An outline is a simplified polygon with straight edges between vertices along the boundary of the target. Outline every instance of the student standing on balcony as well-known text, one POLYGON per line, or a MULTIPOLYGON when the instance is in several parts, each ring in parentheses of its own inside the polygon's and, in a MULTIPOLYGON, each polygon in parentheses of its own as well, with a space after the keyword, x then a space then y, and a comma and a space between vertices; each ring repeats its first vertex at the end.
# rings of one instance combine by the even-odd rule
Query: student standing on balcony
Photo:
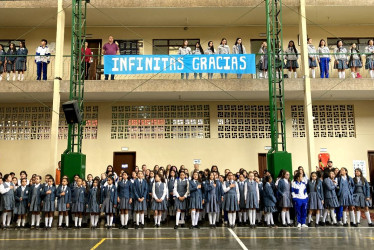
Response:
MULTIPOLYGON (((109 36, 109 41, 103 46, 102 53, 104 55, 118 55, 119 53, 119 48, 117 44, 117 43, 114 42, 113 36, 109 36)), ((105 80, 108 80, 109 76, 109 74, 105 74, 105 80)), ((114 80, 114 75, 112 73, 111 77, 111 80, 114 80)))
MULTIPOLYGON (((214 48, 213 41, 209 41, 208 43, 208 47, 205 51, 205 54, 211 55, 215 54, 215 50, 214 48)), ((213 73, 208 73, 208 79, 212 79, 213 77, 213 73)))
MULTIPOLYGON (((242 44, 242 40, 241 38, 237 38, 235 43, 233 47, 233 54, 246 54, 246 51, 244 45, 242 44)), ((242 78, 242 74, 237 74, 237 79, 241 79, 242 78)))
MULTIPOLYGON (((365 68, 369 70, 371 78, 374 79, 374 43, 373 39, 369 39, 368 41, 368 45, 365 49, 366 57, 366 63, 365 68)), ((1 62, 1 58, 0 60, 1 62)), ((0 66, 1 68, 1 64, 0 66)))
POLYGON ((320 67, 320 77, 323 78, 329 78, 329 72, 330 54, 329 56, 330 51, 324 39, 321 39, 319 44, 318 51, 318 60, 320 67))
POLYGON ((348 67, 347 62, 347 49, 343 47, 343 42, 342 40, 338 40, 337 43, 337 48, 335 48, 334 53, 335 61, 334 68, 337 69, 338 69, 338 74, 340 79, 345 79, 345 69, 349 68, 348 67))
POLYGON ((307 39, 308 48, 309 66, 309 67, 311 70, 312 74, 312 78, 315 78, 315 69, 317 66, 317 54, 315 46, 312 43, 312 39, 310 38, 307 39))
POLYGON ((13 72, 13 80, 14 82, 16 78, 15 71, 15 67, 16 57, 17 51, 14 43, 10 43, 9 46, 9 48, 7 52, 6 61, 6 65, 7 79, 9 82, 10 78, 10 72, 13 72))
POLYGON ((2 80, 2 76, 4 72, 4 65, 6 61, 5 55, 7 54, 4 51, 3 46, 4 45, 0 44, 0 81, 2 80))
MULTIPOLYGON (((178 55, 183 55, 181 56, 188 55, 192 54, 191 49, 192 48, 188 47, 188 42, 187 40, 183 40, 183 44, 182 47, 179 48, 178 55)), ((187 81, 189 77, 189 73, 181 73, 181 79, 184 79, 184 74, 186 75, 186 79, 187 81)))
POLYGON ((259 63, 259 67, 260 73, 259 77, 262 78, 268 78, 268 61, 267 48, 267 44, 265 41, 263 42, 262 43, 258 53, 261 55, 259 63))
POLYGON ((88 42, 85 42, 84 46, 85 46, 84 50, 82 47, 82 55, 86 56, 85 57, 84 61, 85 71, 85 80, 88 80, 89 74, 90 63, 92 59, 92 52, 90 48, 88 48, 88 42))
MULTIPOLYGON (((195 55, 200 55, 204 54, 204 51, 200 43, 201 42, 196 42, 195 46, 195 50, 192 53, 195 55)), ((194 78, 196 81, 197 75, 197 73, 194 73, 194 78)), ((199 73, 199 78, 202 79, 202 73, 199 73)))
POLYGON ((49 49, 47 45, 47 41, 46 39, 42 39, 41 42, 41 46, 39 46, 36 50, 36 54, 35 61, 37 65, 37 80, 41 80, 41 75, 43 71, 43 80, 47 80, 47 66, 50 62, 50 53, 49 49))
POLYGON ((298 51, 295 46, 294 41, 290 40, 292 41, 289 41, 288 47, 285 52, 285 57, 287 61, 286 64, 286 68, 288 68, 288 78, 292 78, 291 77, 292 72, 294 72, 294 77, 297 78, 297 73, 296 71, 299 66, 297 61, 298 59, 298 51))
POLYGON ((357 46, 354 42, 351 46, 350 51, 350 58, 348 64, 348 65, 351 69, 352 78, 361 78, 361 76, 358 71, 361 67, 362 69, 362 64, 360 51, 357 48, 357 46))
MULTIPOLYGON (((221 42, 218 48, 218 54, 230 54, 230 49, 228 45, 227 44, 227 40, 226 38, 222 38, 221 42)), ((224 75, 226 80, 227 78, 227 73, 221 73, 220 76, 221 74, 221 78, 222 80, 224 75)))
POLYGON ((23 41, 22 40, 19 44, 19 49, 17 50, 17 54, 18 56, 16 60, 16 70, 18 73, 18 81, 23 81, 24 79, 24 73, 26 70, 26 66, 28 51, 25 45, 25 42, 23 41))

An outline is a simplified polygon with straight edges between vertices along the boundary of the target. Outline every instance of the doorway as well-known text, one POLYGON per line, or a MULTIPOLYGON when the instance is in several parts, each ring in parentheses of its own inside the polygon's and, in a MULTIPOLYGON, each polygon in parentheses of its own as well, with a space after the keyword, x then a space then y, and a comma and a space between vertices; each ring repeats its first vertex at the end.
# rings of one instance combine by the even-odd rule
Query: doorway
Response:
POLYGON ((90 48, 93 55, 92 60, 89 71, 89 78, 87 79, 92 80, 101 79, 101 71, 96 69, 99 68, 96 66, 101 65, 101 57, 102 43, 102 39, 88 39, 86 40, 88 43, 88 47, 90 48))
POLYGON ((258 172, 261 177, 263 177, 264 170, 268 169, 267 168, 267 154, 265 153, 258 153, 258 160, 259 168, 259 172, 258 172))
POLYGON ((113 157, 113 168, 115 172, 116 172, 118 176, 122 170, 125 170, 130 176, 133 171, 134 171, 136 164, 136 152, 114 152, 113 157))
POLYGON ((368 161, 369 167, 370 183, 373 184, 374 182, 374 151, 368 151, 368 161))

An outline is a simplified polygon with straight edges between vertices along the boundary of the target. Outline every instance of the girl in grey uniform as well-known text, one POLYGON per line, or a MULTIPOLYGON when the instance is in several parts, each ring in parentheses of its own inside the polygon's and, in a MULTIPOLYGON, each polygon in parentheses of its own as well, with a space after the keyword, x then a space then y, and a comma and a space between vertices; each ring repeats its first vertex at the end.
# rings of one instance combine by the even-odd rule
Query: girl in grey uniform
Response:
POLYGON ((344 226, 348 226, 347 219, 347 211, 349 208, 350 215, 350 219, 351 225, 355 226, 356 228, 355 215, 353 209, 355 204, 354 203, 353 199, 354 183, 352 178, 348 175, 348 171, 347 169, 343 167, 340 171, 340 175, 338 183, 339 188, 338 191, 338 195, 340 206, 344 207, 343 208, 343 222, 344 226))
POLYGON ((168 193, 169 191, 168 198, 168 204, 169 216, 175 216, 175 214, 174 203, 175 203, 173 195, 173 191, 176 180, 176 173, 174 169, 171 169, 169 173, 168 182, 167 180, 168 186, 168 193))
POLYGON ((220 206, 219 203, 221 200, 220 193, 218 189, 222 186, 216 183, 220 181, 219 180, 215 180, 215 173, 211 172, 209 176, 209 180, 207 180, 204 188, 205 198, 204 196, 205 206, 205 210, 208 215, 210 226, 211 228, 215 228, 216 224, 217 214, 219 215, 220 210, 220 206))
POLYGON ((161 219, 163 211, 167 211, 167 199, 168 189, 164 179, 161 175, 157 174, 155 176, 155 180, 152 186, 152 200, 151 209, 154 211, 154 215, 155 227, 158 228, 160 227, 161 219))
POLYGON ((310 70, 311 68, 312 78, 315 78, 315 69, 317 66, 317 52, 315 47, 312 43, 312 39, 310 38, 307 39, 308 49, 309 66, 310 70))
POLYGON ((15 205, 14 214, 18 215, 17 224, 17 226, 18 230, 21 226, 21 221, 22 223, 22 228, 24 228, 26 220, 27 214, 27 210, 29 191, 29 186, 27 186, 27 181, 26 177, 21 179, 21 184, 17 189, 15 192, 15 205))
MULTIPOLYGON (((192 54, 191 49, 192 48, 188 47, 188 42, 189 41, 185 40, 184 39, 182 47, 179 48, 178 54, 184 56, 184 55, 188 55, 192 54)), ((181 73, 181 79, 184 79, 184 74, 186 75, 186 79, 187 81, 189 77, 189 73, 181 73)))
POLYGON ((308 206, 309 210, 308 221, 308 226, 310 227, 311 225, 312 215, 314 211, 316 214, 316 227, 318 227, 318 225, 320 218, 320 212, 323 208, 323 202, 324 198, 323 193, 323 188, 321 180, 317 177, 317 173, 316 172, 312 172, 309 180, 307 185, 308 199, 309 197, 308 206))
POLYGON ((54 178, 50 177, 46 186, 44 186, 42 191, 43 203, 43 211, 45 214, 45 228, 46 230, 51 229, 52 224, 53 220, 53 216, 55 209, 56 188, 54 185, 54 178))
MULTIPOLYGON (((367 45, 365 49, 366 57, 366 61, 365 68, 370 71, 369 72, 372 79, 374 79, 374 43, 373 39, 369 39, 368 42, 368 47, 367 45)), ((1 64, 0 66, 0 72, 1 70, 1 64)), ((0 52, 1 54, 1 49, 0 52)), ((1 58, 0 60, 1 62, 1 58)))
POLYGON ((228 219, 229 223, 228 227, 233 228, 235 227, 236 216, 236 212, 239 210, 240 198, 238 183, 234 181, 234 177, 232 172, 228 172, 228 181, 226 181, 223 185, 223 190, 225 193, 223 205, 223 209, 228 213, 228 219))
POLYGON ((101 188, 101 204, 102 204, 101 208, 101 212, 105 213, 106 214, 107 222, 107 229, 111 229, 113 221, 113 217, 116 212, 116 209, 118 201, 117 189, 114 183, 114 180, 112 176, 109 176, 107 180, 108 185, 101 188))
POLYGON ((98 224, 100 212, 100 211, 101 191, 99 185, 99 181, 98 179, 94 179, 92 183, 92 186, 89 191, 88 196, 88 203, 87 212, 90 213, 91 228, 96 229, 98 224))
POLYGON ((279 181, 277 190, 278 196, 279 206, 282 210, 281 212, 282 226, 284 227, 289 226, 291 225, 290 218, 290 214, 289 209, 293 207, 292 203, 291 188, 290 174, 288 171, 284 171, 282 177, 279 181))
POLYGON ((258 183, 254 180, 254 176, 253 172, 249 172, 249 178, 247 182, 246 183, 244 196, 245 196, 246 209, 248 209, 249 219, 250 228, 255 228, 256 218, 256 211, 259 207, 259 198, 260 200, 258 183))
POLYGON ((357 46, 354 42, 351 46, 350 51, 350 53, 348 65, 351 70, 352 79, 353 78, 361 78, 361 77, 358 71, 359 71, 360 68, 362 68, 362 63, 360 51, 357 48, 357 46))
POLYGON ((201 179, 199 178, 199 174, 198 172, 194 172, 192 178, 192 179, 189 183, 189 196, 190 194, 189 201, 189 207, 191 211, 191 216, 192 224, 190 228, 191 229, 195 228, 199 228, 198 223, 200 210, 201 212, 203 208, 203 202, 202 188, 201 179))
POLYGON ((7 79, 9 82, 10 78, 10 72, 13 72, 13 81, 17 80, 16 79, 15 70, 15 66, 17 51, 14 43, 10 43, 9 48, 7 52, 6 60, 7 64, 6 65, 7 79))
MULTIPOLYGON (((218 48, 218 54, 230 54, 230 49, 228 45, 227 44, 227 39, 222 37, 221 42, 218 48)), ((221 78, 222 80, 224 75, 226 80, 227 78, 227 73, 221 73, 220 76, 221 74, 221 78)))
POLYGON ((43 185, 40 183, 43 177, 39 176, 35 176, 35 184, 32 185, 30 189, 28 203, 29 201, 29 210, 32 214, 31 219, 31 229, 36 228, 34 229, 39 229, 40 222, 41 216, 40 218, 41 204, 41 193, 43 189, 43 185))
POLYGON ((342 40, 338 40, 337 43, 337 48, 334 49, 334 56, 335 60, 334 69, 338 69, 338 74, 340 79, 345 79, 345 69, 349 68, 348 67, 347 60, 347 49, 343 47, 343 42, 342 40))
POLYGON ((356 209, 357 223, 358 224, 360 224, 361 214, 361 209, 363 209, 369 226, 371 227, 373 226, 370 215, 369 210, 370 191, 370 187, 366 179, 363 177, 361 169, 357 168, 355 171, 354 185, 355 185, 353 196, 354 201, 356 209))
MULTIPOLYGON (((208 43, 208 47, 205 51, 204 54, 212 55, 216 53, 215 49, 214 48, 213 41, 209 41, 208 43)), ((213 79, 213 73, 208 73, 208 79, 213 79)))
POLYGON ((268 227, 275 227, 273 217, 273 212, 277 212, 276 203, 277 201, 273 191, 272 184, 271 186, 272 181, 272 177, 270 175, 266 176, 265 175, 265 180, 263 190, 264 208, 265 216, 265 220, 267 223, 268 227))
POLYGON ((259 63, 260 76, 259 77, 261 78, 265 78, 265 80, 268 76, 268 57, 267 52, 268 54, 267 47, 267 42, 263 42, 261 45, 261 46, 258 53, 261 55, 259 63))
POLYGON ((4 45, 0 44, 0 81, 1 81, 3 76, 4 70, 4 65, 6 61, 6 55, 5 57, 6 53, 4 51, 3 46, 4 45))
POLYGON ((10 227, 11 220, 14 207, 15 206, 14 191, 15 186, 12 182, 12 176, 8 174, 5 174, 3 180, 3 184, 0 185, 0 193, 2 194, 2 198, 4 203, 3 206, 4 206, 3 213, 3 229, 5 230, 10 227))
POLYGON ((76 229, 80 229, 82 221, 82 216, 84 211, 85 205, 85 195, 86 189, 82 186, 83 180, 79 177, 76 182, 76 186, 73 186, 72 193, 72 214, 74 214, 74 218, 75 226, 76 229))
MULTIPOLYGON (((246 50, 243 44, 242 45, 242 40, 241 38, 237 38, 232 50, 232 53, 235 54, 246 54, 246 50)), ((237 79, 241 79, 242 78, 242 74, 237 74, 237 79)))
POLYGON ((173 194, 175 198, 175 202, 174 205, 177 212, 176 213, 176 224, 174 228, 174 229, 178 229, 180 218, 182 222, 181 225, 183 228, 185 223, 184 220, 185 212, 188 208, 187 203, 187 198, 189 194, 189 182, 185 177, 185 172, 181 170, 179 177, 175 182, 173 194))
POLYGON ((288 68, 288 77, 291 78, 291 73, 294 72, 294 78, 297 78, 297 73, 296 71, 298 67, 299 69, 298 60, 298 51, 294 43, 294 41, 290 40, 287 49, 285 50, 286 68, 288 68))
POLYGON ((336 215, 335 212, 335 208, 340 207, 338 199, 336 195, 337 183, 335 180, 335 175, 334 171, 330 171, 329 173, 329 177, 324 179, 323 183, 324 197, 324 206, 325 208, 322 222, 324 226, 329 210, 330 210, 331 215, 333 222, 334 225, 337 225, 336 215))
MULTIPOLYGON (((193 52, 194 55, 200 55, 204 54, 204 51, 200 43, 198 42, 196 42, 195 46, 195 50, 193 52)), ((194 77, 195 81, 197 78, 197 74, 199 74, 199 78, 202 79, 202 73, 194 73, 194 77)), ((169 189, 169 192, 173 190, 171 189, 169 189)))
POLYGON ((243 174, 240 174, 238 183, 240 199, 239 210, 238 214, 239 220, 238 226, 242 226, 246 224, 247 218, 246 208, 245 191, 246 181, 243 174))
POLYGON ((19 81, 23 81, 24 79, 24 73, 26 70, 26 66, 28 51, 25 45, 25 42, 23 41, 22 40, 19 44, 19 48, 17 51, 17 57, 18 55, 16 62, 16 70, 18 73, 18 79, 19 81))
POLYGON ((132 189, 132 184, 130 180, 128 180, 128 174, 124 171, 122 174, 122 180, 118 183, 117 188, 119 200, 120 216, 121 224, 121 228, 126 229, 128 229, 128 220, 129 218, 128 211, 132 209, 133 194, 132 189))
POLYGON ((61 182, 61 185, 59 185, 56 191, 57 201, 57 210, 59 213, 58 229, 62 229, 62 224, 64 217, 65 219, 65 228, 69 228, 69 220, 68 211, 70 207, 71 199, 71 191, 68 185, 68 178, 64 176, 61 182))

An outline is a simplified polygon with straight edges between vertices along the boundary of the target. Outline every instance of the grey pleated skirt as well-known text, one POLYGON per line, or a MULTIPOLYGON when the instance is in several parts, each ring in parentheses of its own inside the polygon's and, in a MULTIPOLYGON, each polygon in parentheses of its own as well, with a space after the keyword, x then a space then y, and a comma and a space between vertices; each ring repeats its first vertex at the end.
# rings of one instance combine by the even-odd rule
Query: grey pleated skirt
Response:
POLYGON ((16 71, 26 71, 26 61, 17 60, 16 63, 16 71))
POLYGON ((325 208, 336 208, 340 206, 339 202, 337 198, 338 197, 334 197, 332 198, 325 198, 324 203, 325 208))
POLYGON ((269 213, 277 212, 277 208, 274 206, 272 206, 268 207, 270 206, 265 206, 264 208, 264 212, 269 213))
POLYGON ((299 64, 298 64, 297 60, 287 60, 286 64, 286 68, 291 68, 296 69, 294 68, 299 68, 299 64))
POLYGON ((58 202, 57 205, 57 211, 61 212, 65 212, 69 210, 67 207, 67 203, 66 205, 64 202, 62 197, 58 202))
POLYGON ((101 212, 106 213, 114 213, 116 212, 116 208, 115 210, 113 202, 111 202, 109 197, 104 200, 101 208, 101 212))
POLYGON ((347 61, 345 60, 338 59, 336 62, 338 63, 334 63, 334 69, 342 70, 344 69, 348 69, 347 61))
POLYGON ((289 192, 285 192, 282 197, 280 197, 279 203, 279 207, 284 208, 289 208, 293 207, 293 205, 291 199, 291 194, 289 192))
POLYGON ((323 209, 322 199, 321 201, 318 197, 318 196, 317 192, 311 192, 310 194, 309 192, 309 197, 308 208, 312 210, 319 210, 323 209))
POLYGON ((84 212, 84 203, 82 202, 75 202, 77 203, 73 203, 72 206, 72 213, 79 213, 84 212))
POLYGON ((14 210, 14 214, 21 215, 22 215, 26 214, 27 210, 27 209, 23 202, 20 202, 19 204, 15 206, 14 210))
POLYGON ((220 212, 220 206, 217 202, 216 196, 214 195, 215 196, 211 196, 210 201, 205 204, 205 209, 206 213, 212 213, 212 212, 216 213, 220 212))
POLYGON ((198 209, 202 210, 203 208, 202 199, 203 198, 198 196, 196 197, 190 197, 189 202, 189 209, 198 209))
POLYGON ((340 206, 354 206, 354 203, 352 195, 348 194, 350 193, 343 192, 343 193, 339 198, 339 202, 340 206))
POLYGON ((31 200, 30 205, 29 211, 32 212, 40 212, 41 210, 40 202, 39 204, 38 204, 35 196, 33 196, 31 200))
POLYGON ((9 72, 16 70, 15 69, 14 61, 12 64, 8 64, 8 62, 6 66, 6 71, 9 72))
POLYGON ((120 199, 119 209, 127 210, 131 210, 132 208, 132 206, 129 201, 131 199, 123 198, 125 197, 121 198, 120 199))
POLYGON ((174 209, 177 210, 187 210, 188 208, 188 206, 187 199, 185 199, 182 201, 181 201, 177 198, 175 198, 174 209))
POLYGON ((4 210, 13 210, 15 205, 15 202, 14 195, 3 195, 3 204, 4 210))
POLYGON ((355 60, 351 60, 349 63, 349 68, 355 67, 360 68, 362 68, 362 64, 361 60, 357 59, 355 60))
POLYGON ((259 207, 258 201, 256 196, 257 195, 251 192, 249 193, 248 194, 246 200, 246 208, 249 209, 258 209, 259 207))
POLYGON ((45 212, 54 212, 55 210, 55 201, 53 200, 54 201, 50 200, 52 201, 43 202, 43 207, 42 211, 45 212))
POLYGON ((369 58, 367 59, 366 60, 365 69, 374 70, 374 59, 369 58))
POLYGON ((267 58, 262 62, 261 60, 259 63, 259 70, 267 70, 268 68, 268 62, 267 58))
POLYGON ((353 195, 354 205, 354 206, 363 208, 365 207, 369 207, 369 201, 367 201, 365 195, 362 193, 357 193, 353 195))
POLYGON ((134 207, 134 211, 146 211, 147 209, 147 203, 145 198, 143 201, 144 202, 140 202, 137 200, 135 200, 134 207))
POLYGON ((163 211, 167 210, 167 202, 168 201, 164 200, 161 202, 156 202, 156 200, 154 199, 152 199, 151 206, 151 210, 155 211, 155 210, 159 211, 163 211))
POLYGON ((309 66, 310 68, 315 67, 317 67, 317 60, 315 57, 315 60, 312 60, 310 57, 309 59, 309 66))
POLYGON ((234 194, 226 194, 224 198, 223 207, 224 210, 227 211, 237 211, 239 210, 239 206, 237 196, 234 194))
POLYGON ((100 212, 100 207, 98 203, 97 204, 96 200, 92 201, 88 204, 87 212, 90 213, 100 213, 101 211, 100 212))

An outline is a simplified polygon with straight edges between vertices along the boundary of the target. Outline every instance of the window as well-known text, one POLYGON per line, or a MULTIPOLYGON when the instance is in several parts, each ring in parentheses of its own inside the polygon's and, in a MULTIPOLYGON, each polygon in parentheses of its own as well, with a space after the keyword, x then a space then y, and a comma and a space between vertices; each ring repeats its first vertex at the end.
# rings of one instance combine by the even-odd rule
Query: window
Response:
MULTIPOLYGON (((314 133, 314 137, 331 138, 338 137, 336 138, 345 137, 356 137, 355 130, 354 105, 313 105, 312 110, 314 119, 313 122, 314 133)), ((305 129, 304 112, 304 105, 291 105, 292 129, 292 133, 293 137, 305 137, 306 135, 305 129)))
POLYGON ((118 42, 120 53, 122 55, 138 55, 139 53, 139 48, 141 43, 137 40, 116 40, 116 42, 118 42))
POLYGON ((249 139, 266 138, 270 138, 271 134, 270 125, 270 119, 269 106, 265 105, 217 105, 218 117, 218 138, 225 139, 249 139))
MULTIPOLYGON (((179 48, 182 47, 184 39, 154 39, 153 42, 153 54, 156 55, 174 55, 178 54, 179 48)), ((187 39, 188 41, 188 47, 190 47, 192 51, 193 49, 194 51, 195 47, 196 42, 200 42, 200 39, 187 39)))
POLYGON ((202 138, 210 138, 210 118, 209 105, 158 105, 142 106, 112 106, 112 113, 111 139, 149 139, 202 138))
POLYGON ((343 40, 343 47, 345 47, 348 51, 352 43, 356 43, 357 47, 357 48, 359 51, 364 53, 365 52, 365 48, 369 39, 374 39, 372 38, 339 38, 341 39, 335 38, 327 38, 327 42, 329 49, 333 51, 337 46, 336 45, 338 40, 343 40))

